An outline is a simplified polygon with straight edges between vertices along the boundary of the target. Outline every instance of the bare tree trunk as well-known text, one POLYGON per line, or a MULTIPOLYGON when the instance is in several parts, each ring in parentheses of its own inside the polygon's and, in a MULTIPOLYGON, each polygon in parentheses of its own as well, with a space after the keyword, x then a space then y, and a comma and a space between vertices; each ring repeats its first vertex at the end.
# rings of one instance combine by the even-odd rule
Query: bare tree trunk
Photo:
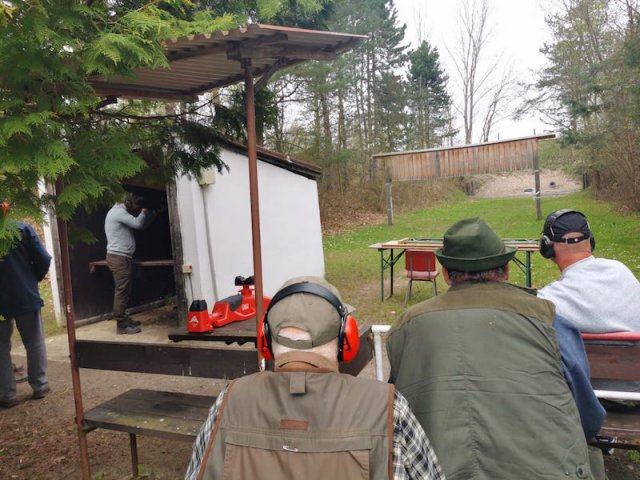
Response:
POLYGON ((478 103, 487 92, 486 85, 494 67, 488 68, 484 74, 479 71, 480 60, 485 46, 491 34, 487 27, 487 22, 489 14, 489 5, 488 0, 465 0, 462 10, 459 15, 459 43, 455 52, 448 51, 453 58, 462 92, 463 102, 462 110, 466 145, 472 143, 474 123, 478 103))

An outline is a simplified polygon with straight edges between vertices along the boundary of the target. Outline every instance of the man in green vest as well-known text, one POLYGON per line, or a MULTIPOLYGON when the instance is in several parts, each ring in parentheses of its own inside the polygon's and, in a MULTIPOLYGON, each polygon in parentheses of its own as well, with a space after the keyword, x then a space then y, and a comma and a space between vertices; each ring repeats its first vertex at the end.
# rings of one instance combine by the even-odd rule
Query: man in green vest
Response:
POLYGON ((510 260, 515 254, 481 218, 471 218, 456 223, 445 233, 443 247, 436 252, 445 279, 451 287, 446 293, 416 305, 405 312, 391 330, 387 342, 392 381, 408 401, 411 408, 429 436, 448 479, 598 479, 604 474, 601 451, 594 456, 599 463, 592 468, 586 439, 595 436, 605 415, 589 384, 589 370, 579 333, 561 318, 555 318, 553 303, 537 298, 532 292, 507 283, 510 260))
POLYGON ((445 479, 424 431, 410 410, 406 401, 392 385, 339 373, 337 362, 355 357, 359 340, 356 323, 334 287, 320 277, 299 277, 286 282, 272 299, 264 318, 258 339, 259 347, 266 358, 274 357, 275 370, 257 373, 234 381, 219 395, 197 437, 185 479, 294 479, 315 480, 336 478, 345 479, 445 479))

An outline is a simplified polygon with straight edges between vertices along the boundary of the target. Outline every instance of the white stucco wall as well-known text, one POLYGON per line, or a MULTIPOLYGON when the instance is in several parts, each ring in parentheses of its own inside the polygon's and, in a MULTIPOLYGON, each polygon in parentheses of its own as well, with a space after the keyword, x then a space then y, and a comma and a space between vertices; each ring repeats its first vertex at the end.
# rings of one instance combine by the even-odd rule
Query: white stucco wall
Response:
MULTIPOLYGON (((220 155, 231 171, 215 175, 215 183, 201 186, 196 181, 183 177, 176 183, 185 263, 193 266, 191 277, 192 295, 189 278, 184 279, 188 298, 205 298, 211 309, 214 302, 236 293, 234 279, 236 275, 250 276, 253 272, 248 165, 247 156, 223 149, 220 155)), ((288 278, 301 275, 324 275, 324 263, 317 186, 316 181, 259 160, 258 170, 264 294, 271 297, 288 278)))

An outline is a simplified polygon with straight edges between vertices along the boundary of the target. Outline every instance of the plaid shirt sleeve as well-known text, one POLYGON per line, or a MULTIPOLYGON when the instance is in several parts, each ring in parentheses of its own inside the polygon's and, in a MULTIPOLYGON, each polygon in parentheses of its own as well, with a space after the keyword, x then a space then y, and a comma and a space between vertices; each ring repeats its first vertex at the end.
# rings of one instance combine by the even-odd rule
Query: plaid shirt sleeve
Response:
POLYGON ((394 442, 393 453, 394 480, 412 480, 416 479, 435 480, 444 480, 445 476, 427 437, 422 427, 411 410, 406 399, 396 390, 394 401, 394 427, 393 438, 394 442))
POLYGON ((227 388, 226 386, 223 391, 218 396, 210 410, 207 418, 201 427, 193 445, 192 457, 185 475, 185 480, 196 480, 198 476, 202 463, 206 447, 213 428, 217 419, 218 412, 227 388))

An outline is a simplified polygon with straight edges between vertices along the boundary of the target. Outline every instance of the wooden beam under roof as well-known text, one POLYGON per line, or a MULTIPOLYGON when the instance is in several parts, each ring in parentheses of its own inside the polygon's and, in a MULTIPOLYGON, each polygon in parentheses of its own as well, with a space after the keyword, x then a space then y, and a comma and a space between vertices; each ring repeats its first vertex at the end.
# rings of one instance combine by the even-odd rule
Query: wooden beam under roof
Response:
POLYGON ((286 41, 288 38, 287 34, 277 33, 269 36, 263 36, 256 38, 243 40, 221 39, 219 43, 208 45, 199 45, 178 50, 168 52, 167 57, 170 62, 227 52, 228 50, 232 50, 240 45, 249 48, 286 41))
POLYGON ((154 87, 122 85, 111 83, 104 83, 93 82, 94 88, 99 91, 101 96, 110 97, 133 98, 141 98, 151 100, 189 101, 196 101, 198 95, 187 92, 160 90, 154 87))
POLYGON ((286 47, 288 46, 261 48, 250 48, 243 46, 238 48, 228 51, 227 58, 231 60, 239 60, 247 58, 255 59, 266 58, 280 58, 282 57, 309 60, 332 60, 336 58, 337 54, 333 50, 326 51, 313 49, 286 47))

